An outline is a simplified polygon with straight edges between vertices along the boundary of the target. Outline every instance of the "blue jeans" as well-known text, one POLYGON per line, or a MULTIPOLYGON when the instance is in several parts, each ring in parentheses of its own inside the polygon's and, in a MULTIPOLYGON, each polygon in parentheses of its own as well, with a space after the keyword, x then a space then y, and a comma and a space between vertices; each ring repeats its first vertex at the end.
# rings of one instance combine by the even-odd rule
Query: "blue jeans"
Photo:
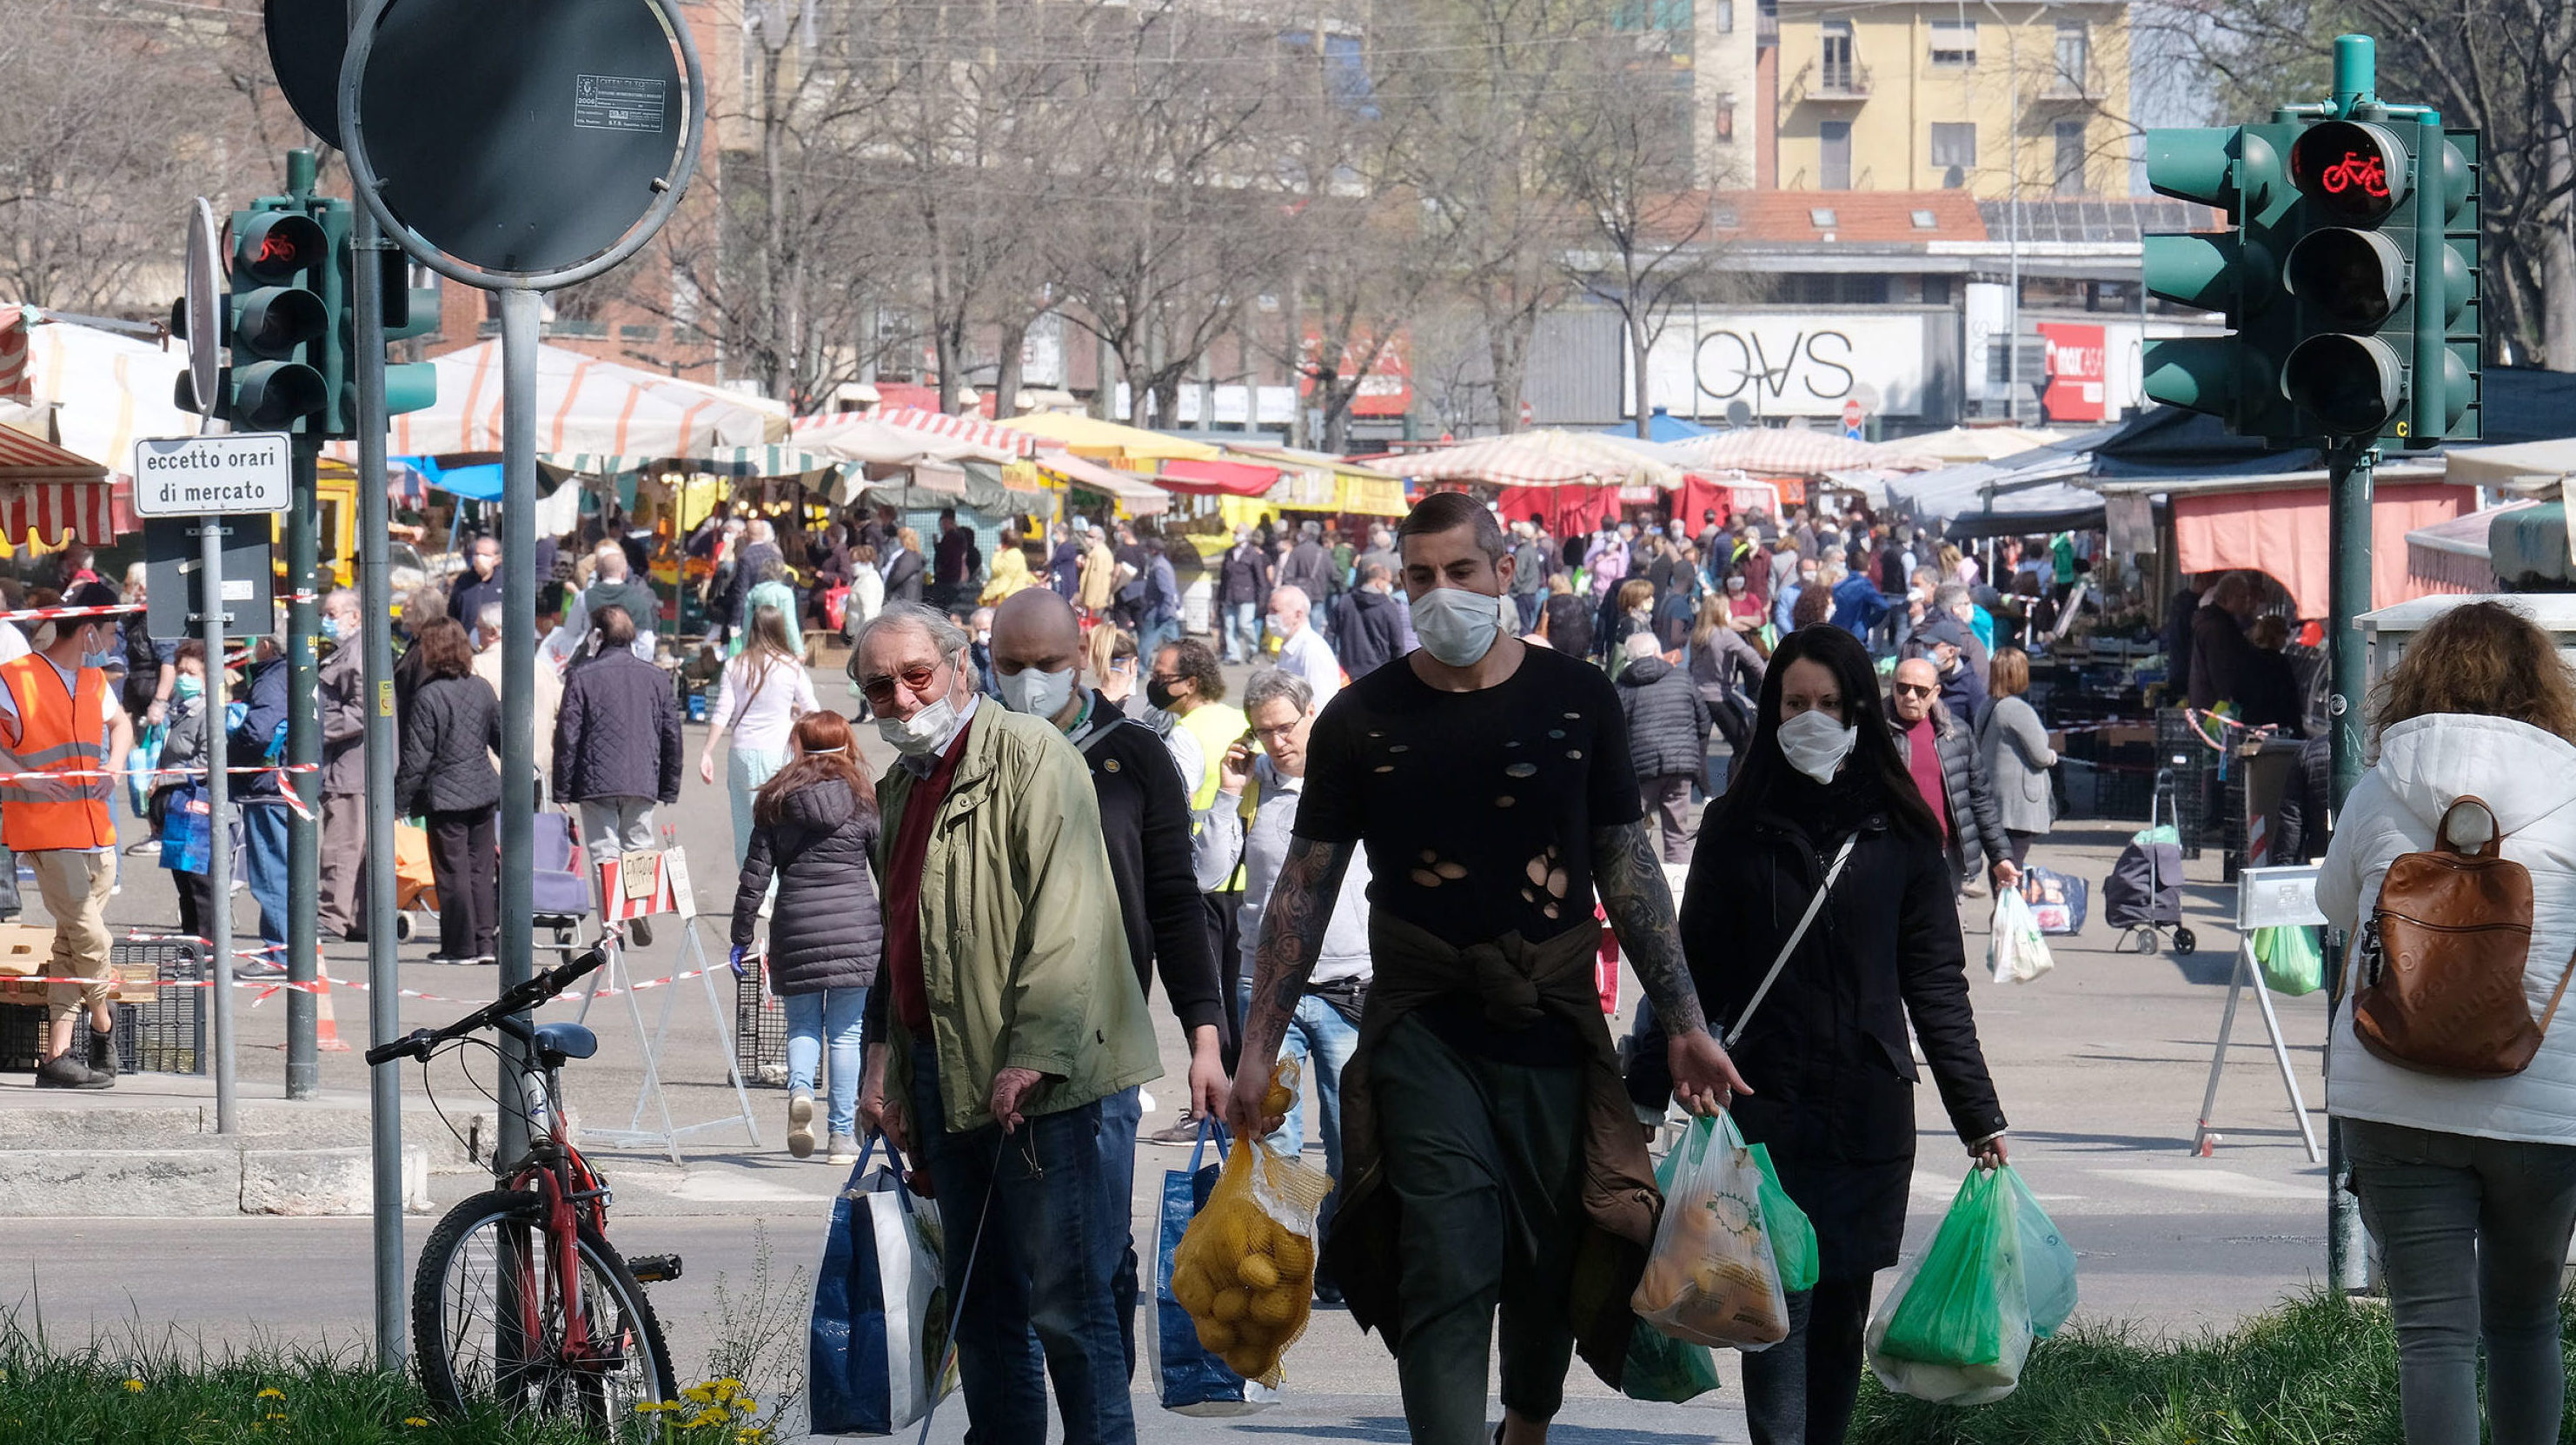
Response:
POLYGON ((1181 625, 1177 616, 1160 621, 1146 622, 1141 627, 1138 646, 1139 656, 1147 660, 1148 665, 1160 647, 1178 641, 1181 635, 1181 625))
MULTIPOLYGON (((260 908, 259 934, 264 944, 281 945, 286 941, 289 924, 289 809, 281 802, 247 800, 239 810, 244 831, 247 883, 260 908)), ((274 955, 265 961, 284 963, 283 955, 274 955)), ((227 900, 217 899, 216 907, 228 907, 227 900)))
POLYGON ((1224 631, 1226 661, 1237 663, 1251 662, 1261 656, 1262 628, 1258 605, 1251 602, 1232 603, 1227 609, 1224 631))
POLYGON ((780 996, 787 1023, 786 1053, 789 1090, 813 1090, 827 1041, 829 1048, 827 1126, 829 1135, 855 1135, 855 1100, 863 1063, 862 1020, 867 993, 866 988, 842 988, 780 996))
POLYGON ((1066 1445, 1132 1445, 1136 1435, 1117 1300, 1118 1275, 1130 1246, 1135 1092, 1030 1119, 1007 1140, 992 1123, 961 1134, 945 1128, 935 1048, 913 1046, 912 1129, 918 1158, 929 1171, 943 1214, 948 1285, 957 1304, 957 1342, 970 1445, 1014 1445, 1046 1439, 1046 1381, 1054 1382, 1066 1445), (971 1280, 964 1279, 980 1216, 983 1222, 971 1280), (1122 1172, 1103 1164, 1113 1148, 1128 1157, 1122 1172))
MULTIPOLYGON (((1357 1048, 1358 1030, 1334 1006, 1312 994, 1301 999, 1283 1037, 1282 1056, 1297 1061, 1304 1077, 1313 1081, 1320 1108, 1320 1125, 1326 1158, 1326 1172, 1337 1181, 1342 1178, 1340 1075, 1357 1048)), ((1267 1143, 1275 1150, 1295 1158, 1303 1149, 1303 1090, 1267 1143)), ((1338 1197, 1338 1187, 1323 1203, 1318 1232, 1330 1224, 1338 1197)), ((1238 988, 1239 1003, 1248 1015, 1252 985, 1247 979, 1238 988)))

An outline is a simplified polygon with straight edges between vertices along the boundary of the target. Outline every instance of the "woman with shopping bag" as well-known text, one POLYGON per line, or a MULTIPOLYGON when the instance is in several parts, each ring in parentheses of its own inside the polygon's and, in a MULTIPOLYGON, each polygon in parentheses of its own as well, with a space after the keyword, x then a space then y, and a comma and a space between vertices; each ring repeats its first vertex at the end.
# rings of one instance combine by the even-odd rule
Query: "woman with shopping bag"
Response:
MULTIPOLYGON (((1873 1273, 1897 1263, 1915 1154, 1914 1066, 1909 1018, 1957 1133, 1980 1168, 2003 1163, 2005 1122, 1980 1049, 1969 1001, 1962 939, 1939 825, 1923 803, 1887 730, 1875 672, 1862 644, 1838 628, 1809 628, 1784 637, 1765 675, 1751 745, 1733 785, 1704 820, 1679 915, 1683 941, 1704 1006, 1754 1093, 1732 1100, 1732 1116, 1746 1142, 1766 1145, 1781 1185, 1814 1225, 1818 1249, 1815 1287, 1788 1295, 1789 1337, 1744 1361, 1746 1413, 1754 1445, 1839 1445, 1857 1399, 1873 1273)), ((1650 1037, 1632 1052, 1631 1095, 1650 1109, 1665 1103, 1661 1039, 1650 1037)))

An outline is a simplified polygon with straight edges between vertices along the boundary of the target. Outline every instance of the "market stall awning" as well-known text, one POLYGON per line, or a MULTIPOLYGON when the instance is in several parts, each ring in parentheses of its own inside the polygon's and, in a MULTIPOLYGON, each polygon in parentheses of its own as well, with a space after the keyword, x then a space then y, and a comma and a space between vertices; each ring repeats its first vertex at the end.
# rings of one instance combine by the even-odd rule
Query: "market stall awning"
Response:
POLYGON ((1178 459, 1165 463, 1154 479, 1167 491, 1191 495, 1223 494, 1244 497, 1266 497, 1283 476, 1278 467, 1236 461, 1178 459))
MULTIPOLYGON (((789 426, 769 402, 687 383, 552 345, 540 345, 537 358, 536 450, 546 454, 685 459, 784 440, 789 426)), ((389 452, 403 456, 495 452, 502 450, 502 368, 498 339, 433 358, 439 398, 430 409, 392 416, 389 452)))
MULTIPOLYGON (((2321 476, 2314 483, 2169 493, 2179 571, 2186 573, 2248 569, 2269 574, 2290 593, 2302 618, 2328 617, 2329 490, 2321 476)), ((2436 590, 2409 577, 2407 534, 2461 516, 2474 496, 2467 488, 2438 481, 2379 481, 2372 490, 2372 607, 2385 607, 2436 590)))
POLYGON ((604 476, 663 468, 690 473, 737 478, 791 477, 841 470, 851 460, 829 450, 805 446, 801 437, 798 444, 710 448, 700 454, 686 457, 576 453, 543 454, 543 461, 568 473, 604 476))
POLYGON ((1409 510, 1403 477, 1328 453, 1285 447, 1228 446, 1227 452, 1278 468, 1280 479, 1266 497, 1283 508, 1362 516, 1401 517, 1409 510))
POLYGON ((14 370, 15 380, 0 379, 0 401, 12 394, 55 407, 53 423, 63 449, 121 476, 130 466, 135 442, 145 438, 195 436, 202 430, 203 419, 174 405, 175 381, 186 369, 184 351, 50 317, 34 308, 0 303, 0 370, 14 370))
POLYGON ((909 406, 887 406, 872 418, 876 423, 910 432, 924 433, 983 450, 1003 459, 1031 456, 1040 448, 1036 436, 974 417, 949 415, 933 409, 909 406))
POLYGON ((123 483, 106 481, 48 481, 13 483, 0 479, 0 536, 12 542, 37 541, 56 546, 73 537, 98 547, 112 544, 120 531, 139 531, 141 523, 132 513, 123 483))
POLYGON ((1079 412, 1055 411, 1022 415, 992 424, 1046 440, 1091 458, 1123 457, 1140 464, 1175 460, 1219 460, 1225 453, 1217 446, 1092 417, 1079 412))
POLYGON ((1067 485, 1083 488, 1107 497, 1131 516, 1140 517, 1159 514, 1169 509, 1172 495, 1146 478, 1107 467, 1067 451, 1048 451, 1040 453, 1029 465, 1067 485))
POLYGON ((1450 447, 1386 459, 1386 467, 1422 480, 1480 483, 1499 487, 1534 486, 1654 487, 1668 490, 1680 486, 1683 469, 1650 455, 1648 448, 1595 434, 1550 430, 1535 430, 1482 439, 1450 447))
MULTIPOLYGON (((948 428, 918 427, 885 419, 842 414, 829 419, 830 425, 807 427, 801 418, 792 440, 796 447, 871 465, 907 465, 924 460, 955 462, 970 460, 1000 463, 1028 454, 1032 439, 1001 432, 991 439, 974 438, 948 428)), ((972 424, 983 432, 997 432, 979 423, 972 424)), ((936 413, 914 413, 918 416, 936 417, 936 413)))
POLYGON ((0 482, 19 484, 35 482, 104 482, 108 469, 102 464, 76 454, 45 439, 7 425, 0 425, 0 482))
POLYGON ((1874 444, 1847 439, 1837 433, 1800 429, 1747 428, 1682 440, 1661 448, 1662 454, 1677 464, 1699 471, 1740 470, 1752 475, 1820 478, 1829 472, 1860 470, 1927 470, 1938 462, 1904 450, 1900 446, 1874 444))
POLYGON ((2411 531, 2406 536, 2408 574, 2435 593, 2500 591, 2491 546, 2491 535, 2497 519, 2541 505, 2523 498, 2411 531))
POLYGON ((2490 487, 2515 496, 2557 496, 2566 478, 2576 473, 2576 437, 2493 446, 2447 449, 2444 460, 2446 475, 2452 483, 2490 487))
POLYGON ((1673 416, 1663 408, 1656 408, 1650 413, 1647 434, 1642 438, 1637 438, 1633 425, 1602 429, 1601 435, 1639 439, 1658 444, 1676 442, 1712 434, 1713 429, 1696 422, 1673 416))

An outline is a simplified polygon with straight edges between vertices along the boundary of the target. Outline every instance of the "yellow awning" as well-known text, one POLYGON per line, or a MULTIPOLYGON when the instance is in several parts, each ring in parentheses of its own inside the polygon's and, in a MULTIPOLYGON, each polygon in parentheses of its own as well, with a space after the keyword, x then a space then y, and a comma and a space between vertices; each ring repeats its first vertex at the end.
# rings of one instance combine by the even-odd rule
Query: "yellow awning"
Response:
POLYGON ((999 421, 998 425, 1054 440, 1077 454, 1104 460, 1122 456, 1135 462, 1150 463, 1168 460, 1218 460, 1225 452, 1219 447, 1095 418, 1079 412, 1052 411, 1024 415, 999 421))

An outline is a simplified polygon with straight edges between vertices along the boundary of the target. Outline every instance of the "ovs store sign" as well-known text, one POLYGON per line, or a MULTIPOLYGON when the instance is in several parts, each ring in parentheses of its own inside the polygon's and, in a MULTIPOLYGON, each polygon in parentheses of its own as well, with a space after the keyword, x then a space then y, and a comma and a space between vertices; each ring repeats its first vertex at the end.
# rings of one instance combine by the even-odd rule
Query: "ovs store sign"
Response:
MULTIPOLYGON (((1858 396, 1873 414, 1907 416, 1921 413, 1926 376, 1925 315, 1787 314, 1675 316, 1648 354, 1651 405, 1678 416, 1715 416, 1740 400, 1757 417, 1841 418, 1846 402, 1858 396)), ((1631 359, 1624 407, 1633 415, 1633 364, 1631 359)))

